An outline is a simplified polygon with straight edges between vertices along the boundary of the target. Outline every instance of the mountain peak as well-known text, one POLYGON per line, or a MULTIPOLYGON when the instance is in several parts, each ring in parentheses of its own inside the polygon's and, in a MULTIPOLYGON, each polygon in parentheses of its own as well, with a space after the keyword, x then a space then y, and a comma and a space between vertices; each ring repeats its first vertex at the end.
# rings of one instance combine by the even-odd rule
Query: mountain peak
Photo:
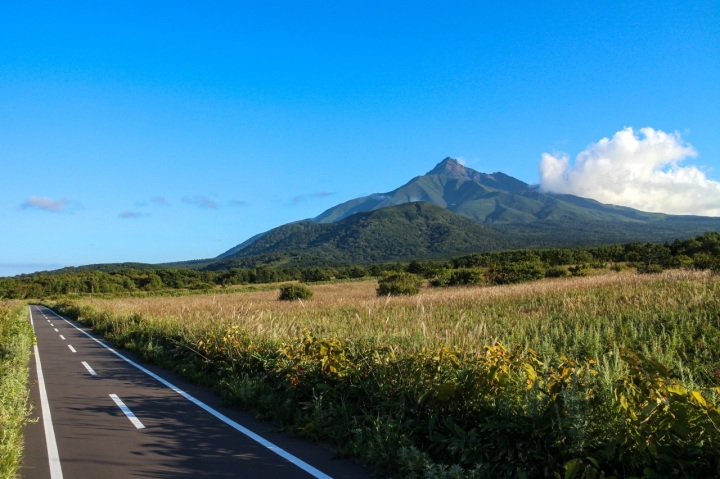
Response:
POLYGON ((429 171, 426 175, 444 175, 466 177, 468 176, 468 169, 457 161, 457 160, 450 157, 446 157, 446 158, 436 165, 433 170, 429 171))

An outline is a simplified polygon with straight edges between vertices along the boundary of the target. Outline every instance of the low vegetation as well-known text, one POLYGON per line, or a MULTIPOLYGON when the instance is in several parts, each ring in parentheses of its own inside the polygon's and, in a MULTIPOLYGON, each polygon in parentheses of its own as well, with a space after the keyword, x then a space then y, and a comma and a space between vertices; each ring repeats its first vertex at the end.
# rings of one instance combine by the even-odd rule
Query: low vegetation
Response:
POLYGON ((240 289, 265 288, 269 283, 290 282, 316 283, 381 277, 384 273, 405 272, 420 276, 437 286, 449 286, 486 283, 495 284, 509 284, 536 279, 546 276, 570 275, 579 276, 586 275, 589 269, 622 268, 622 264, 629 264, 639 272, 656 273, 665 269, 684 268, 707 270, 720 270, 720 233, 707 233, 698 237, 666 244, 634 243, 569 249, 555 248, 518 250, 466 255, 447 260, 419 261, 331 266, 286 267, 282 256, 266 258, 269 264, 250 264, 216 271, 216 266, 206 265, 206 270, 182 269, 136 264, 97 265, 0 279, 0 298, 11 299, 43 298, 91 295, 104 297, 203 294, 210 292, 234 292, 240 289))
POLYGON ((32 330, 27 320, 27 309, 17 302, 0 302, 0 478, 15 478, 21 462, 23 446, 22 431, 28 417, 30 410, 27 387, 28 379, 28 364, 33 337, 32 330))
POLYGON ((378 296, 415 295, 419 293, 422 283, 422 278, 411 273, 403 272, 393 272, 385 275, 378 280, 378 287, 376 291, 378 296))
POLYGON ((280 294, 278 299, 283 301, 308 300, 312 298, 313 294, 311 290, 306 286, 302 284, 291 284, 287 285, 280 286, 280 294))
MULTIPOLYGON (((277 290, 236 294, 149 298, 87 299, 49 303, 60 312, 84 322, 128 349, 214 389, 230 403, 250 409, 298 434, 332 443, 343 454, 359 457, 393 477, 416 478, 563 477, 709 477, 717 475, 720 462, 720 278, 709 271, 678 270, 638 275, 633 269, 587 268, 584 275, 560 277, 519 284, 471 286, 459 288, 423 288, 417 296, 378 296, 375 281, 313 285, 313 302, 277 301, 277 290)), ((467 258, 461 268, 485 268, 477 258, 467 258)))

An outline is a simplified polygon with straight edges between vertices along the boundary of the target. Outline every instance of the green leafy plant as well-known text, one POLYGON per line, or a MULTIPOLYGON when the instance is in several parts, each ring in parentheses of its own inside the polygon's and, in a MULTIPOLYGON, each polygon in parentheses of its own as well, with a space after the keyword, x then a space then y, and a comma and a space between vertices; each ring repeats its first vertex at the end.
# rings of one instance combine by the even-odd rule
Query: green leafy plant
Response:
POLYGON ((539 259, 535 258, 527 261, 510 262, 492 265, 488 273, 488 279, 491 284, 510 284, 536 280, 543 278, 545 274, 545 269, 543 264, 539 259))
POLYGON ((378 282, 378 287, 376 291, 378 296, 413 295, 418 294, 423 280, 418 276, 414 274, 402 272, 398 272, 389 274, 381 278, 378 282))
POLYGON ((307 286, 300 284, 291 284, 287 285, 280 286, 280 294, 278 299, 283 301, 308 300, 312 298, 313 294, 311 290, 307 286))
POLYGON ((23 448, 23 440, 22 431, 31 410, 27 389, 28 371, 27 366, 34 337, 30 324, 27 320, 27 309, 18 303, 0 302, 0 477, 6 478, 15 477, 20 466, 23 448))

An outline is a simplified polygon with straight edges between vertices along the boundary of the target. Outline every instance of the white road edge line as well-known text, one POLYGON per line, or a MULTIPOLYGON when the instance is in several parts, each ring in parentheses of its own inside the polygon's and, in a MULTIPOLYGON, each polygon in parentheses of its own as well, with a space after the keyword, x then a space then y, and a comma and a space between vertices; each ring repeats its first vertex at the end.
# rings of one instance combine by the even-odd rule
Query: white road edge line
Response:
POLYGON ((73 348, 73 346, 72 345, 68 345, 69 349, 74 353, 78 352, 73 348))
POLYGON ((166 380, 131 360, 66 319, 60 315, 56 315, 61 319, 93 340, 117 356, 161 383, 234 429, 250 438, 309 474, 318 479, 332 479, 331 477, 276 445, 224 415, 166 380))
MULTIPOLYGON (((41 407, 43 422, 51 479, 62 479, 63 475, 51 415, 44 379, 39 352, 37 344, 34 344, 34 351, 41 407)), ((32 318, 32 312, 29 306, 31 324, 34 331, 34 322, 32 318)))
POLYGON ((137 429, 144 429, 145 427, 139 419, 132 412, 116 394, 111 394, 109 395, 116 404, 121 410, 124 413, 137 429))
POLYGON ((82 360, 82 364, 92 376, 97 376, 97 374, 93 369, 87 362, 83 361, 82 360))

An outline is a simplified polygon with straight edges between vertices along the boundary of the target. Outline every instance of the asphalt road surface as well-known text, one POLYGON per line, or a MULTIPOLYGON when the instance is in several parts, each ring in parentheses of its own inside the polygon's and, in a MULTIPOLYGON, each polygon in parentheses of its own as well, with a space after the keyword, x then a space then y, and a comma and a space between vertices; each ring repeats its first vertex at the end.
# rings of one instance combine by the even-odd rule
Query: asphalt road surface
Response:
POLYGON ((30 312, 37 340, 31 364, 31 396, 35 405, 34 416, 37 420, 25 428, 25 455, 20 477, 27 479, 51 478, 98 479, 145 477, 170 478, 367 478, 374 477, 368 470, 348 460, 334 459, 330 449, 272 431, 272 424, 257 422, 250 414, 223 407, 215 396, 157 367, 143 363, 127 352, 113 350, 108 343, 98 339, 77 323, 62 318, 47 308, 32 305, 30 312))

